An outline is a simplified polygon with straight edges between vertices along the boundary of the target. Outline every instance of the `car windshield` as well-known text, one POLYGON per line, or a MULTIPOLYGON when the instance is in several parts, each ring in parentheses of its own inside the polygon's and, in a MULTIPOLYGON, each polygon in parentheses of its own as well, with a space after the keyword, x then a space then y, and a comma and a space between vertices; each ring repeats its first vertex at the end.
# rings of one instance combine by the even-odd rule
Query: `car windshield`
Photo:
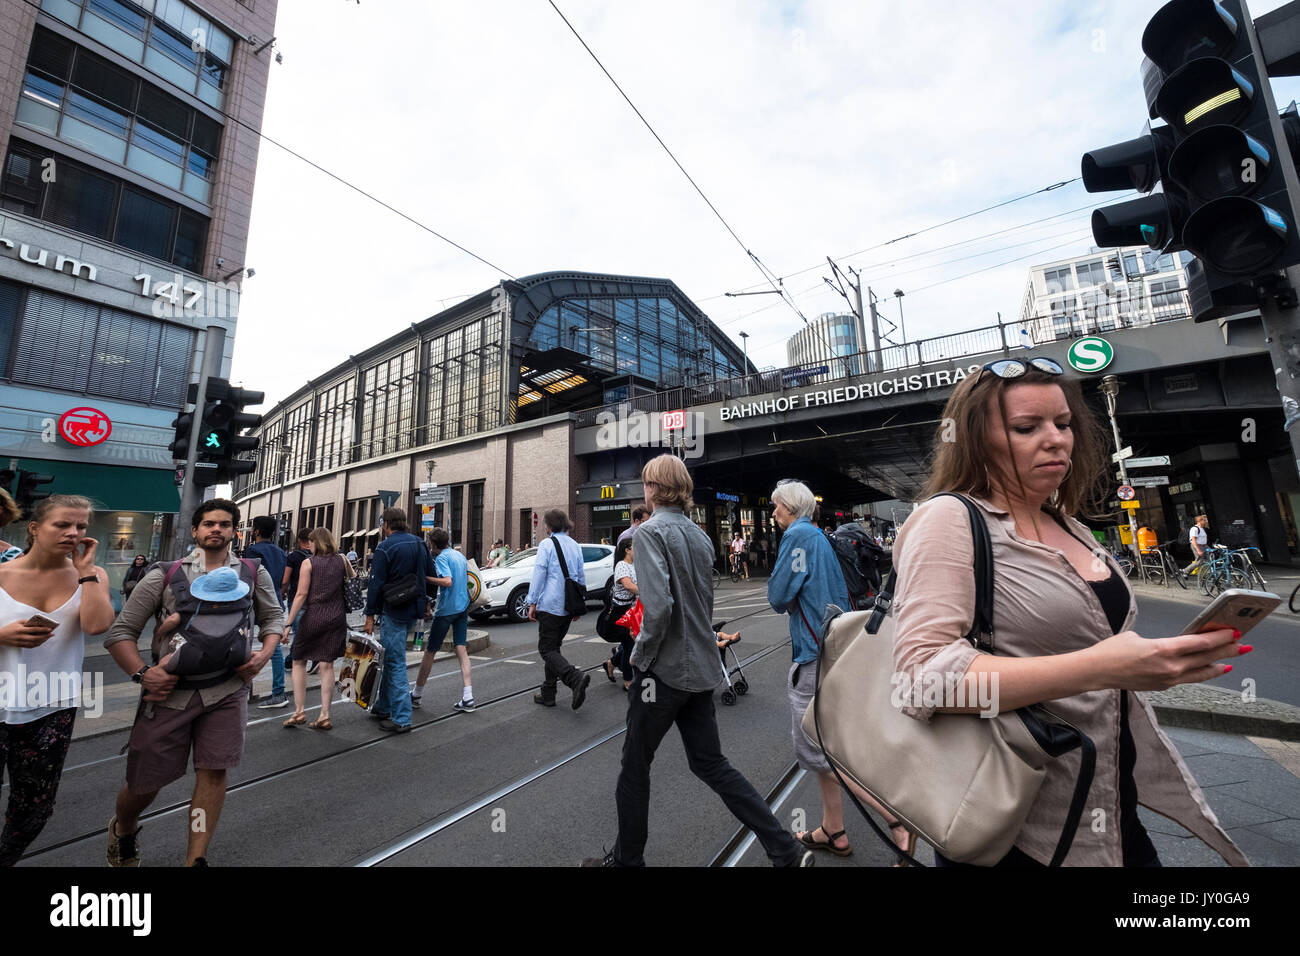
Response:
POLYGON ((537 553, 537 548, 528 548, 513 555, 504 563, 503 567, 509 567, 522 564, 532 563, 537 553))

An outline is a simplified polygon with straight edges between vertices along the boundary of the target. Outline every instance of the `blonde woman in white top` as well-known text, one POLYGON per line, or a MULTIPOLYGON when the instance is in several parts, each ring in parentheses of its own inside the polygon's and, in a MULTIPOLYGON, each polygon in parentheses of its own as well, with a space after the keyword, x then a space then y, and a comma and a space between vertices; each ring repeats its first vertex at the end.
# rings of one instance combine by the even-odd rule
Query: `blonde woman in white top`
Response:
POLYGON ((0 688, 0 764, 7 768, 10 793, 0 845, 0 866, 13 866, 50 818, 80 696, 85 636, 107 632, 114 619, 106 572, 94 565, 98 542, 85 536, 93 513, 90 501, 82 496, 56 495, 37 503, 28 526, 28 552, 0 565, 0 675, 7 679, 0 688))

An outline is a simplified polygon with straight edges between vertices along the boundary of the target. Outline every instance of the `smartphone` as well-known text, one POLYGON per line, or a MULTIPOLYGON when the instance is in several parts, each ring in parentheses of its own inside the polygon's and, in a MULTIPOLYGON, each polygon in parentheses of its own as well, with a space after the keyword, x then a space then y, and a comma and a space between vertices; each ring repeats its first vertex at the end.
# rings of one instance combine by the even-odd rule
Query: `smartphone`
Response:
POLYGON ((1223 592, 1207 607, 1181 633, 1189 634, 1218 629, 1235 629, 1244 634, 1268 616, 1283 601, 1278 595, 1268 592, 1240 589, 1230 589, 1223 592))
POLYGON ((41 614, 35 614, 24 622, 25 626, 32 627, 44 627, 52 629, 57 628, 58 624, 57 622, 41 614))

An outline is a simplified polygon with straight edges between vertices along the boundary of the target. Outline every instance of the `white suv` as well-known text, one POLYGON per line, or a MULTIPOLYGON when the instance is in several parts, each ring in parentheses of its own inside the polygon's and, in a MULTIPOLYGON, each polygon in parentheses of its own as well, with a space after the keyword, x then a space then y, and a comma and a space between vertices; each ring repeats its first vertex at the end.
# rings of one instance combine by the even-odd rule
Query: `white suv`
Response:
MULTIPOLYGON (((537 548, 529 548, 512 555, 502 567, 480 569, 480 575, 489 604, 475 611, 472 616, 481 619, 497 613, 505 613, 512 621, 523 622, 528 620, 528 606, 526 601, 537 553, 537 548)), ((586 585, 586 596, 589 601, 603 600, 607 589, 613 586, 614 547, 609 545, 582 543, 580 547, 582 552, 586 585)))

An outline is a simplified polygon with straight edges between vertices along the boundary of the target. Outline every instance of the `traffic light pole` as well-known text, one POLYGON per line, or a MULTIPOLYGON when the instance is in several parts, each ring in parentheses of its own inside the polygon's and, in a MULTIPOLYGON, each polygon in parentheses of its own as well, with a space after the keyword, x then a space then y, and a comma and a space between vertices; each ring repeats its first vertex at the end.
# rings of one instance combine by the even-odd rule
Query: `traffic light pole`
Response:
MULTIPOLYGON (((1300 288, 1300 265, 1285 268, 1286 284, 1292 290, 1280 302, 1278 297, 1270 296, 1261 303, 1262 322, 1284 414, 1285 428, 1289 437, 1295 463, 1300 472, 1300 299, 1296 296, 1300 288)), ((1300 180, 1270 84, 1266 81, 1260 84, 1259 94, 1263 100, 1269 118, 1288 197, 1291 229, 1300 229, 1300 180)), ((1251 26, 1247 31, 1255 61, 1263 66, 1266 62, 1255 27, 1248 11, 1246 0, 1241 0, 1242 19, 1251 26)))
POLYGON ((210 379, 219 377, 222 358, 224 351, 225 329, 219 326, 214 325, 207 327, 194 414, 194 424, 190 431, 188 448, 177 525, 175 532, 176 546, 174 556, 178 560, 189 554, 193 546, 191 519, 193 513, 201 502, 202 491, 195 481, 195 466, 198 456, 198 444, 203 430, 200 426, 207 397, 208 383, 210 379))

